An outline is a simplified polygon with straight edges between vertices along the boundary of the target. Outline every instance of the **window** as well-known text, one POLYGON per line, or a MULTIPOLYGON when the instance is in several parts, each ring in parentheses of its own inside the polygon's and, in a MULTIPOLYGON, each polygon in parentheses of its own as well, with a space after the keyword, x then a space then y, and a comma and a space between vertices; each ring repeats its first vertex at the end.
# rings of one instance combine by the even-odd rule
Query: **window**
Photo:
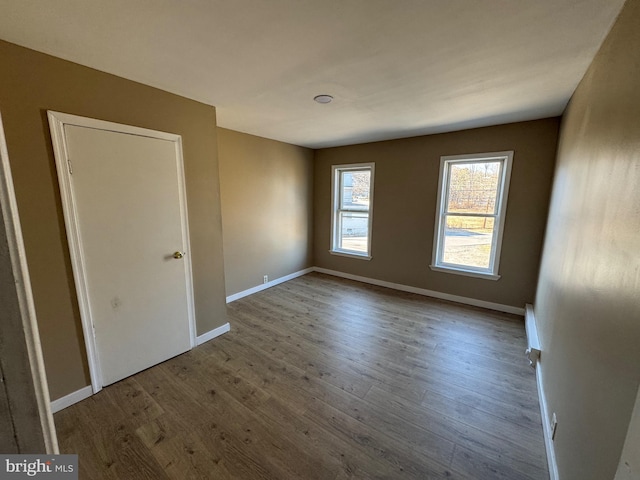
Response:
POLYGON ((441 157, 438 200, 437 205, 433 258, 431 267, 433 270, 499 280, 498 270, 513 152, 513 151, 482 154, 441 157))
POLYGON ((374 172, 374 163, 332 166, 333 187, 332 191, 333 201, 331 253, 340 255, 355 256, 367 259, 371 259, 371 236, 374 172))

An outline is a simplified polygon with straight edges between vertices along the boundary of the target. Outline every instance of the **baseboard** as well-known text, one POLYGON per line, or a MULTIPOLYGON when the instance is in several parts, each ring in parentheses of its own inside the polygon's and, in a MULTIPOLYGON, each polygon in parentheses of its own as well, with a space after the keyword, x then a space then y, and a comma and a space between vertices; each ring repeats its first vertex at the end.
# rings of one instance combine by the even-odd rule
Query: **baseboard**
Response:
POLYGON ((544 389, 544 383, 542 379, 542 371, 540 363, 539 361, 536 367, 536 373, 537 387, 539 399, 542 421, 545 444, 550 480, 559 480, 559 477, 552 437, 551 427, 549 421, 549 412, 546 400, 546 395, 544 389))
POLYGON ((537 328, 533 306, 530 304, 525 304, 525 328, 527 340, 527 347, 526 354, 532 367, 535 368, 540 357, 541 351, 540 343, 537 328))
POLYGON ((198 346, 221 335, 230 331, 230 325, 231 324, 227 323, 223 325, 201 335, 196 338, 196 346, 198 346))
POLYGON ((422 295, 440 299, 499 311, 524 316, 526 309, 491 302, 434 291, 395 283, 350 274, 318 267, 314 267, 313 271, 339 277, 393 289, 422 295))
POLYGON ((261 291, 312 272, 317 272, 371 284, 402 291, 408 292, 474 306, 490 309, 523 316, 525 315, 525 309, 491 302, 434 291, 365 277, 327 269, 319 267, 311 267, 279 278, 262 285, 257 286, 231 295, 226 297, 226 302, 230 303, 234 301, 261 291))
MULTIPOLYGON (((87 386, 78 390, 56 400, 52 401, 50 405, 52 413, 60 411, 93 395, 93 391, 91 386, 87 386)), ((196 344, 199 345, 208 341, 229 331, 231 326, 227 323, 204 334, 197 337, 196 340, 196 344)))
POLYGON ((528 345, 527 353, 536 372, 536 380, 543 428, 543 432, 547 457, 550 480, 558 480, 559 478, 552 435, 551 426, 549 421, 550 417, 545 394, 542 370, 540 363, 541 359, 541 346, 537 329, 534 308, 530 303, 526 305, 525 323, 528 345))
POLYGON ((55 413, 83 400, 90 397, 93 393, 92 387, 89 385, 58 399, 52 401, 50 405, 52 413, 55 413))
POLYGON ((529 347, 536 349, 540 352, 540 344, 534 310, 532 304, 525 304, 525 321, 526 333, 529 347))
POLYGON ((236 293, 226 297, 226 303, 230 303, 234 301, 247 296, 261 291, 293 279, 307 274, 313 272, 315 269, 311 267, 279 278, 258 286, 236 293))

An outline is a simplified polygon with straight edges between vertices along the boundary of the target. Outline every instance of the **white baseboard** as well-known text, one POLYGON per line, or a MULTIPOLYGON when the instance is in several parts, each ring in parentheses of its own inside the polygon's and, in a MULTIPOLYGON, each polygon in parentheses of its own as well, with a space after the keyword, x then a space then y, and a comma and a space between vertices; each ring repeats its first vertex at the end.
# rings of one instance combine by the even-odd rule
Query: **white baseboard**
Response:
POLYGON ((58 399, 51 402, 51 409, 52 413, 58 412, 93 395, 93 391, 91 386, 89 385, 58 399))
POLYGON ((559 479, 551 428, 549 410, 547 404, 541 365, 541 346, 537 329, 534 308, 530 303, 526 305, 525 325, 528 343, 528 351, 533 351, 535 359, 531 360, 531 353, 528 354, 536 373, 537 386, 545 444, 550 480, 557 480, 559 479))
POLYGON ((536 375, 537 385, 542 421, 545 444, 550 480, 559 480, 559 476, 558 472, 552 435, 549 419, 550 418, 542 378, 542 371, 540 363, 539 361, 536 367, 536 375))
POLYGON ((523 316, 525 315, 525 309, 486 301, 419 288, 350 274, 318 267, 311 267, 279 278, 262 285, 257 286, 231 295, 226 297, 226 302, 230 303, 234 301, 266 289, 312 272, 317 272, 389 288, 455 302, 485 308, 523 316))
POLYGON ((230 331, 230 325, 231 324, 227 323, 223 325, 201 335, 196 338, 196 347, 221 335, 230 331))
MULTIPOLYGON (((92 387, 89 385, 56 400, 52 401, 50 405, 52 413, 58 412, 93 395, 92 387)), ((204 334, 197 337, 196 340, 197 346, 208 341, 229 331, 231 324, 227 323, 204 334)))
POLYGON ((534 310, 532 304, 525 304, 525 321, 526 333, 529 347, 536 349, 540 352, 540 344, 534 310))
POLYGON ((307 274, 312 272, 315 270, 314 266, 306 269, 284 276, 266 283, 231 295, 226 297, 226 302, 229 303, 252 294, 256 293, 287 281, 307 274))
POLYGON ((541 351, 540 343, 537 328, 533 306, 530 304, 525 304, 525 328, 527 340, 527 347, 526 354, 532 367, 535 368, 540 357, 541 351))
POLYGON ((393 289, 422 295, 455 302, 509 313, 524 316, 526 309, 466 297, 434 291, 395 283, 350 274, 318 267, 314 267, 313 271, 326 274, 340 277, 375 285, 393 289))

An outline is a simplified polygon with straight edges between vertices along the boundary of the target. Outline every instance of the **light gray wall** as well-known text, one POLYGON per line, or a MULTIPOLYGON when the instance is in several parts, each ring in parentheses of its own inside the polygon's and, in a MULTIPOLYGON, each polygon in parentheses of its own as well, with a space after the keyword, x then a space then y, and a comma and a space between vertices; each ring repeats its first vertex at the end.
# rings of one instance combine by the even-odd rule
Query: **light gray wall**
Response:
POLYGON ((270 281, 299 271, 312 266, 312 234, 313 150, 225 129, 218 128, 218 141, 224 245, 225 273, 227 295, 231 295, 262 284, 264 275, 268 275, 270 281))
POLYGON ((640 381, 640 0, 628 0, 613 28, 573 96, 563 119, 554 185, 535 306, 542 347, 540 367, 550 415, 557 412, 558 425, 554 443, 561 480, 606 480, 614 478, 640 381))

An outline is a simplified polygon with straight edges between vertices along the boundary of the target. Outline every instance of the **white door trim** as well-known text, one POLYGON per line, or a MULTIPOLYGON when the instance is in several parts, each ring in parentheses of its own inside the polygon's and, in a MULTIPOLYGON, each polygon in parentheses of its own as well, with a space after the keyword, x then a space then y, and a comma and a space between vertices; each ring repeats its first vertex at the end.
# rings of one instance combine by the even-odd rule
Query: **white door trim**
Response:
POLYGON ((81 238, 78 226, 78 215, 70 175, 72 168, 72 159, 69 159, 64 129, 65 125, 85 127, 170 141, 174 143, 178 167, 178 181, 183 243, 189 247, 185 260, 188 317, 191 349, 196 346, 196 334, 195 315, 188 221, 181 136, 174 134, 52 111, 47 111, 48 116, 58 177, 66 229, 73 272, 76 287, 93 392, 96 393, 101 390, 103 383, 89 303, 87 278, 81 238))
POLYGON ((16 294, 21 315, 25 341, 29 360, 35 395, 46 453, 51 454, 59 453, 56 431, 51 409, 49 392, 31 285, 14 188, 2 118, 0 114, 0 204, 5 224, 0 226, 6 230, 6 235, 16 286, 16 294))

